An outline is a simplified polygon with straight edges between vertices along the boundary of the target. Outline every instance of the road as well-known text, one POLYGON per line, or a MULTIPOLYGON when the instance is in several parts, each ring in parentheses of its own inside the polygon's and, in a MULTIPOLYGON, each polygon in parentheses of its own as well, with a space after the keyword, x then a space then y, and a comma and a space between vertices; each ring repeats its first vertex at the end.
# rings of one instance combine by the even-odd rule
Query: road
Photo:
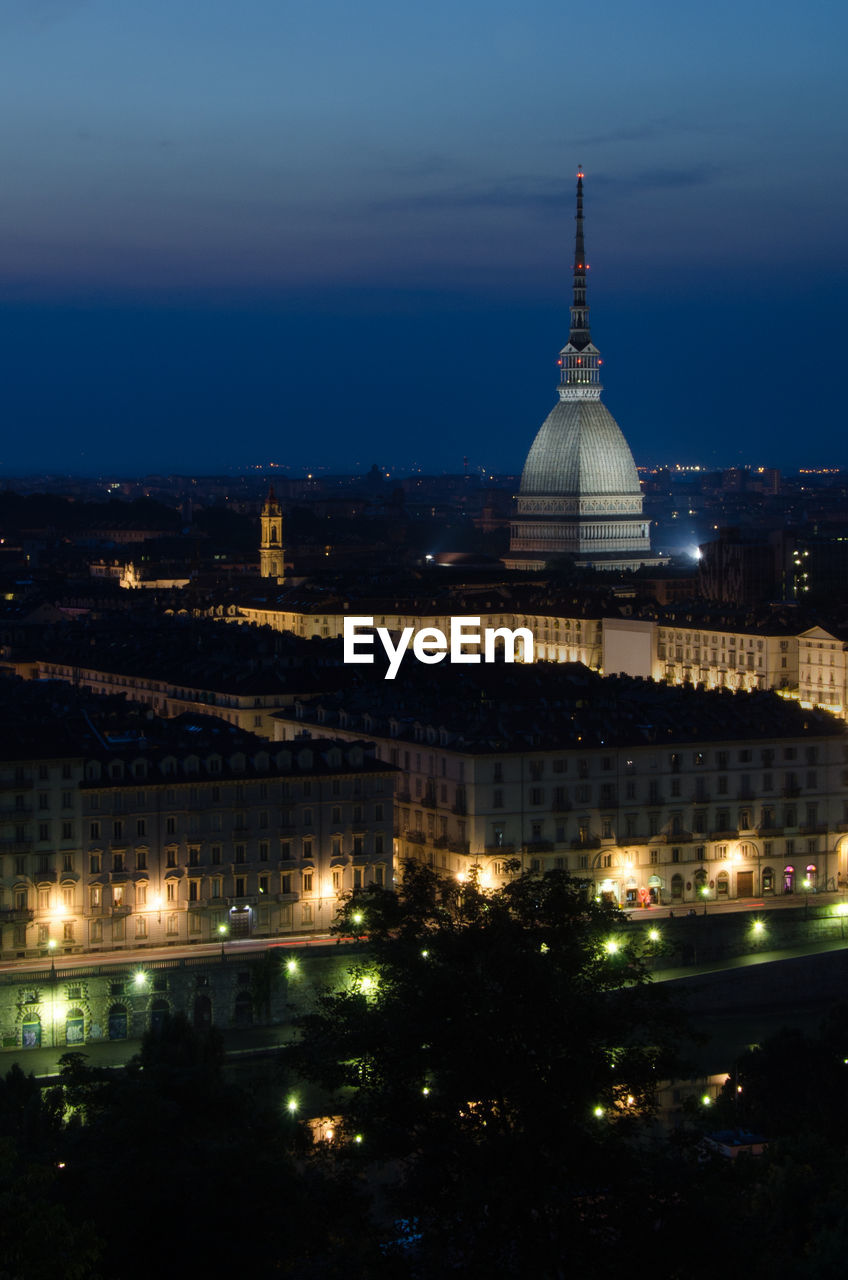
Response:
MULTIPOLYGON (((199 944, 145 948, 130 947, 111 951, 100 951, 67 955, 56 953, 53 957, 56 969, 88 968, 103 965, 143 965, 153 960, 188 958, 217 958, 236 959, 241 955, 263 951, 271 947, 290 947, 325 946, 329 944, 357 941, 352 938, 338 938, 327 933, 279 938, 250 938, 227 941, 222 947, 221 943, 199 944)), ((41 957, 0 963, 0 972, 29 972, 50 967, 51 958, 45 951, 41 957)))
POLYGON ((808 907, 814 909, 847 901, 844 893, 828 891, 820 893, 785 895, 766 898, 738 899, 719 902, 714 898, 652 907, 627 909, 625 913, 632 921, 644 921, 667 918, 671 915, 676 918, 685 917, 692 909, 698 914, 716 915, 752 912, 768 912, 776 910, 808 907))

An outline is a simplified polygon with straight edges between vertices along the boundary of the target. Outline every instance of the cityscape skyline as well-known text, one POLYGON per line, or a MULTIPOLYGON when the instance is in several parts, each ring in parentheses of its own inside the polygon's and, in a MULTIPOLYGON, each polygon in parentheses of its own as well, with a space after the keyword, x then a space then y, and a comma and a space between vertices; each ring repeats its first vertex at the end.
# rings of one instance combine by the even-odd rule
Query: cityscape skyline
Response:
POLYGON ((520 19, 505 3, 402 14, 377 0, 358 24, 333 0, 305 13, 255 0, 235 20, 227 5, 208 4, 201 19, 154 3, 131 15, 103 3, 5 5, 5 133, 0 146, 9 178, 0 215, 0 326, 5 352, 5 474, 53 466, 72 472, 227 468, 247 434, 258 454, 306 464, 319 451, 333 468, 396 454, 400 436, 434 469, 455 469, 464 454, 500 472, 516 468, 556 392, 556 354, 566 334, 573 173, 585 163, 593 314, 605 361, 608 402, 639 459, 660 456, 689 436, 692 460, 734 462, 754 450, 776 465, 831 463, 844 273, 844 171, 838 160, 844 14, 827 3, 802 16, 783 2, 765 12, 755 3, 699 15, 660 3, 638 13, 616 0, 595 11, 592 35, 561 77, 540 75, 561 16, 546 0, 520 19), (799 457, 798 406, 787 373, 791 349, 812 334, 817 365, 804 371, 804 458, 799 457))

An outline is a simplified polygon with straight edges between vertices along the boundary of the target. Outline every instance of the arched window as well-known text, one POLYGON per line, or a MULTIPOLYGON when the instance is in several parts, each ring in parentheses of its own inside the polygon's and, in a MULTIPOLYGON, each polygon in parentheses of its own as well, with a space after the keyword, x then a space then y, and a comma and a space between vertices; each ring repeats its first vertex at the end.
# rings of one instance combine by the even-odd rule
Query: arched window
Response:
POLYGON ((160 1033, 167 1022, 170 1015, 170 1010, 168 1001, 162 998, 155 999, 151 1005, 150 1018, 150 1024, 151 1030, 155 1033, 160 1033))
POLYGON ((22 1024, 22 1044, 23 1048, 38 1048, 41 1044, 41 1020, 37 1013, 32 1012, 26 1014, 22 1024))
POLYGON ((793 865, 788 865, 784 868, 783 879, 783 894, 789 894, 794 893, 795 885, 795 869, 793 865))
POLYGON ((110 1008, 108 1018, 108 1034, 110 1040, 119 1040, 127 1038, 128 1030, 128 1019, 126 1006, 117 1003, 110 1008))
POLYGON ((66 1021, 66 1045, 73 1045, 83 1044, 85 1041, 85 1031, 84 1014, 82 1010, 75 1008, 67 1012, 66 1021))
POLYGON ((723 871, 718 874, 716 882, 716 891, 718 896, 728 896, 729 892, 729 874, 725 871, 723 871))
POLYGON ((672 877, 671 884, 671 895, 673 900, 681 900, 683 897, 684 881, 681 875, 677 874, 672 877))
POLYGON ((194 1017, 193 1019, 195 1028, 202 1030, 208 1029, 212 1024, 212 1011, 211 1002, 208 996, 204 995, 198 995, 195 1000, 194 1005, 194 1017))
POLYGON ((817 868, 815 864, 807 864, 806 869, 805 881, 803 886, 806 891, 815 890, 817 885, 817 868))
POLYGON ((774 894, 775 873, 772 867, 765 867, 762 873, 762 894, 774 894))

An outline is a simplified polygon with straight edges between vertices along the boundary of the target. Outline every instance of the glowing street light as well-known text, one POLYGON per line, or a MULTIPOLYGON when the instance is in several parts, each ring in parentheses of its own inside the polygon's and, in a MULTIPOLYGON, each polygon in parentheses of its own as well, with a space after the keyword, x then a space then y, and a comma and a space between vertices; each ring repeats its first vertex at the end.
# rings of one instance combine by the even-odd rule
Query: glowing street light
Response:
POLYGON ((142 969, 136 972, 134 979, 134 983, 137 988, 143 988, 146 983, 146 974, 142 969))
POLYGON ((603 946, 608 955, 614 955, 618 953, 620 946, 619 942, 615 939, 608 939, 603 946))
POLYGON ((228 926, 225 924, 218 924, 218 931, 221 941, 221 955, 222 961, 225 957, 225 943, 229 930, 228 926))
POLYGON ((650 941, 655 943, 659 941, 661 937, 660 930, 655 927, 649 930, 648 937, 650 941))
POLYGON ((288 1113, 293 1116, 298 1111, 298 1103, 296 1098, 292 1096, 288 1100, 286 1106, 288 1113))
POLYGON ((286 964, 286 969, 289 975, 294 975, 298 970, 298 961, 294 958, 290 958, 286 964))

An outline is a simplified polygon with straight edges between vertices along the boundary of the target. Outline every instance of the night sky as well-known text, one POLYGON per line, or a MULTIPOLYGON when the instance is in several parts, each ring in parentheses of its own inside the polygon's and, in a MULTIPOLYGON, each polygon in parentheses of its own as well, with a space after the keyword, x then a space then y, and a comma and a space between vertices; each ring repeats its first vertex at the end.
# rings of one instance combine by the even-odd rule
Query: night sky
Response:
POLYGON ((846 150, 848 7, 836 0, 681 4, 679 0, 602 0, 576 7, 548 0, 431 0, 425 5, 368 0, 0 0, 0 311, 1 477, 34 470, 86 473, 220 470, 273 461, 294 467, 421 464, 424 468, 517 470, 555 396, 557 351, 567 337, 575 170, 584 164, 592 335, 604 358, 605 399, 640 461, 848 465, 842 371, 848 267, 846 150))

